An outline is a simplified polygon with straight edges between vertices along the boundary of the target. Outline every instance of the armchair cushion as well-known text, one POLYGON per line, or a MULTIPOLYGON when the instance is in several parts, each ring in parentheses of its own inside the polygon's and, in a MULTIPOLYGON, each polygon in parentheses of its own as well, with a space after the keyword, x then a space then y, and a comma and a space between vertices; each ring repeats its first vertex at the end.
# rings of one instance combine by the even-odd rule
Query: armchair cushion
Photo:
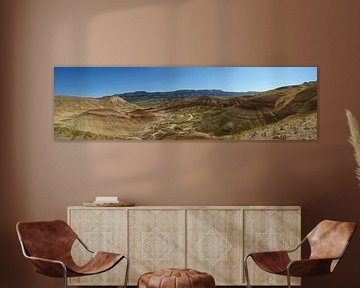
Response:
POLYGON ((331 266, 332 262, 337 260, 330 258, 322 258, 320 259, 306 259, 294 261, 291 262, 289 270, 291 276, 298 276, 296 277, 309 276, 327 274, 331 272, 331 266))
POLYGON ((123 254, 112 253, 108 252, 95 252, 90 260, 86 264, 82 266, 78 266, 73 262, 67 263, 66 265, 69 270, 70 274, 69 276, 90 275, 99 273, 104 272, 110 269, 116 265, 120 261, 124 258, 123 254))
POLYGON ((262 269, 270 273, 281 274, 286 273, 287 266, 291 261, 287 252, 285 251, 273 251, 271 252, 265 252, 251 253, 250 255, 257 265, 262 269))

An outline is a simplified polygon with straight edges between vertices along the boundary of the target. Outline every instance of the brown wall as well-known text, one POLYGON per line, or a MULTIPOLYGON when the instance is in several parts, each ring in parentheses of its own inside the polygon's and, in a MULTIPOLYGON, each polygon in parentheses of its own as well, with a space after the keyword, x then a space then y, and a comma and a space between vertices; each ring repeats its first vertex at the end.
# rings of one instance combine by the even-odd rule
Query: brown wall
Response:
MULTIPOLYGON (((303 209, 303 234, 323 218, 360 221, 360 191, 353 173, 355 165, 350 146, 347 142, 348 132, 343 108, 349 107, 360 119, 360 16, 360 1, 315 0, 269 1, 193 0, 164 1, 136 0, 7 0, 1 2, 1 87, 0 110, 1 152, 0 165, 1 217, 0 228, 1 236, 0 287, 62 287, 62 282, 36 275, 29 264, 21 256, 15 233, 15 223, 20 220, 66 218, 66 206, 77 205, 98 195, 115 194, 143 205, 301 205, 303 209), (53 100, 53 65, 108 66, 175 66, 180 65, 203 66, 319 66, 319 140, 314 142, 160 142, 66 143, 54 141, 52 130, 53 100)), ((357 234, 348 253, 335 274, 329 277, 303 280, 304 287, 343 287, 342 280, 348 288, 357 287, 358 270, 356 259, 360 257, 359 238, 357 234)))

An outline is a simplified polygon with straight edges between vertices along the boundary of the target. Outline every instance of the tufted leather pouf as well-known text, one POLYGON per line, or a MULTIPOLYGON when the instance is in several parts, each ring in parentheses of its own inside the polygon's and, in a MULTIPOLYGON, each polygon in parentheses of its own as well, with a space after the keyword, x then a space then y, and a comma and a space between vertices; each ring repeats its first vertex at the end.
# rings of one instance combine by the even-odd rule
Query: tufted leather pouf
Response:
POLYGON ((161 270, 144 274, 139 278, 138 283, 138 288, 215 288, 215 281, 212 275, 204 272, 199 272, 195 270, 189 269, 168 269, 164 270, 161 270))

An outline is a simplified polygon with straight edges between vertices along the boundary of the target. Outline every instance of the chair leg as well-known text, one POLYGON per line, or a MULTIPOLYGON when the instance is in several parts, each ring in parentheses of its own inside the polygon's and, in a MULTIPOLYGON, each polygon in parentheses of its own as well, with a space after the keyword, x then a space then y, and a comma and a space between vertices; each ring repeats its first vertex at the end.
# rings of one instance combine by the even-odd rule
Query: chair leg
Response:
POLYGON ((62 264, 64 271, 63 275, 64 275, 63 279, 64 277, 64 287, 67 288, 68 287, 67 282, 67 271, 66 266, 62 264))
POLYGON ((291 288, 291 280, 290 276, 289 269, 287 269, 287 280, 288 288, 291 288))
POLYGON ((244 270, 245 276, 247 287, 247 288, 251 288, 249 277, 248 269, 247 260, 250 255, 247 255, 244 259, 244 270))
POLYGON ((126 270, 125 275, 124 284, 123 288, 127 288, 128 279, 129 269, 130 260, 125 254, 124 258, 126 259, 126 270))

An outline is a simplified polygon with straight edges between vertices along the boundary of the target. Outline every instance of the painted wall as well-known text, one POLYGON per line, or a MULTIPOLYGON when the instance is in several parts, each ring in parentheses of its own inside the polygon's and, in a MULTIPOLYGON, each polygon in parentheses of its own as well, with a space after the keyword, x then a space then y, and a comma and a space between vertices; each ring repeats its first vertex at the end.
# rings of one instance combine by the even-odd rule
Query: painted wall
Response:
MULTIPOLYGON (((0 246, 2 259, 0 263, 1 287, 62 287, 61 280, 46 278, 33 273, 31 265, 22 258, 15 233, 15 223, 20 220, 66 219, 66 207, 91 200, 97 195, 115 194, 142 205, 301 205, 303 209, 303 235, 324 218, 360 221, 360 191, 353 173, 355 165, 351 147, 347 142, 348 132, 343 108, 350 108, 360 119, 360 72, 359 1, 343 0, 262 1, 182 0, 174 1, 102 0, 5 0, 0 3, 1 39, 0 125, 1 139, 0 183, 1 199, 0 246), (167 142, 65 143, 53 141, 53 73, 51 68, 56 65, 105 66, 229 65, 242 66, 319 66, 319 140, 314 142, 237 142, 167 142)), ((348 254, 333 276, 303 280, 303 287, 341 287, 344 281, 347 287, 357 287, 357 260, 360 255, 360 236, 356 234, 348 254)))

